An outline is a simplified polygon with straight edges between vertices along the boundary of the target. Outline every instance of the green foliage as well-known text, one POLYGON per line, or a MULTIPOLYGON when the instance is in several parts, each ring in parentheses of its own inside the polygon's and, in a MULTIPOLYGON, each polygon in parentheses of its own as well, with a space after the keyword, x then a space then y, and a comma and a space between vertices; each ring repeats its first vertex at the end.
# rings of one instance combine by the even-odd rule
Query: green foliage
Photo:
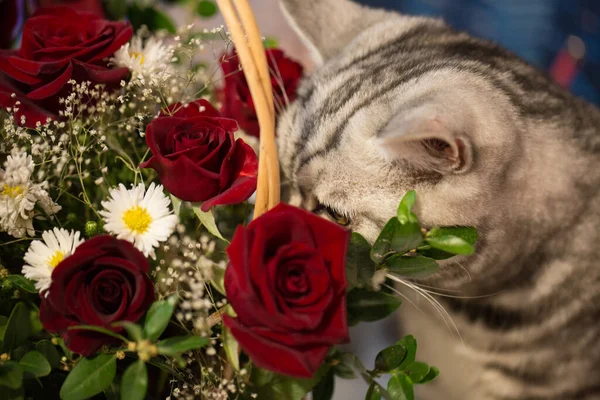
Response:
POLYGON ((38 293, 38 292, 35 288, 33 281, 30 280, 21 275, 9 275, 4 278, 9 281, 14 285, 30 293, 38 293))
POLYGON ((121 321, 113 324, 115 326, 120 326, 124 328, 127 332, 128 336, 134 341, 138 342, 144 339, 144 335, 142 327, 132 322, 128 321, 121 321))
POLYGON ((397 212, 397 217, 398 221, 402 224, 413 223, 418 223, 418 219, 415 214, 411 211, 414 204, 416 200, 416 194, 413 189, 405 194, 398 207, 397 212))
POLYGON ((25 372, 30 374, 36 378, 45 376, 49 374, 52 368, 50 364, 43 354, 39 352, 34 350, 27 353, 20 359, 19 363, 25 372))
POLYGON ((44 356, 52 368, 58 368, 60 365, 60 359, 61 357, 55 345, 53 345, 51 341, 47 340, 42 340, 36 344, 36 350, 44 356))
POLYGON ((358 323, 359 321, 370 322, 376 321, 386 317, 398 309, 401 304, 401 299, 395 296, 382 292, 376 292, 358 288, 349 292, 347 298, 347 302, 348 320, 351 325, 358 323))
POLYGON ((168 325, 175 308, 177 301, 177 296, 175 295, 165 300, 154 302, 147 313, 143 330, 144 336, 152 341, 158 339, 168 325))
POLYGON ((225 296, 226 295, 225 290, 224 283, 225 269, 217 264, 214 264, 212 270, 213 273, 210 281, 213 288, 221 294, 225 296))
POLYGON ((365 400, 380 400, 381 398, 381 392, 380 387, 376 382, 372 382, 369 386, 368 390, 365 397, 365 400))
POLYGON ((115 355, 109 354, 100 354, 92 358, 81 358, 67 377, 60 390, 60 397, 64 400, 81 400, 89 398, 101 392, 112 383, 116 374, 116 360, 115 355))
POLYGON ((333 369, 329 369, 329 370, 323 379, 313 388, 312 393, 312 400, 330 400, 333 396, 335 385, 335 374, 333 369))
POLYGON ((277 39, 272 37, 268 37, 264 39, 263 43, 265 48, 268 49, 273 48, 277 48, 279 47, 279 43, 277 39))
POLYGON ((196 13, 200 16, 204 18, 209 18, 215 15, 218 11, 217 5, 216 5, 214 1, 206 0, 200 0, 197 4, 196 9, 196 13))
POLYGON ((126 369, 121 380, 121 399, 132 400, 141 400, 145 399, 148 385, 148 375, 146 365, 142 360, 137 360, 126 369))
POLYGON ((396 344, 380 351, 377 355, 375 361, 375 368, 376 370, 388 372, 398 367, 403 362, 407 355, 407 349, 401 344, 396 344))
POLYGON ((432 274, 438 271, 439 266, 435 260, 430 258, 418 255, 415 256, 399 254, 395 254, 387 259, 381 266, 390 272, 409 278, 423 278, 432 274))
POLYGON ((21 387, 22 383, 23 376, 24 370, 22 366, 18 363, 14 361, 7 361, 0 364, 0 386, 4 386, 13 389, 17 389, 21 387))
POLYGON ((4 336, 2 337, 3 345, 3 350, 8 353, 25 342, 30 334, 31 330, 30 313, 24 303, 17 303, 12 311, 4 332, 4 336))
POLYGON ((392 400, 414 400, 414 392, 413 383, 408 375, 401 374, 395 374, 390 378, 387 389, 390 396, 392 400))
POLYGON ((201 223, 211 234, 220 239, 226 242, 228 242, 221 234, 216 224, 215 218, 213 210, 207 212, 203 212, 200 208, 200 204, 192 203, 193 210, 198 219, 201 223))
POLYGON ((145 7, 137 3, 132 3, 127 10, 127 16, 133 26, 134 30, 138 30, 142 25, 146 25, 150 31, 165 30, 170 33, 176 33, 176 28, 172 20, 163 12, 153 7, 149 6, 145 7))
POLYGON ((370 255, 371 247, 365 238, 356 232, 353 231, 346 257, 346 272, 349 288, 350 289, 354 287, 363 287, 369 284, 372 277, 375 271, 375 265, 371 260, 370 255))
POLYGON ((240 370, 239 355, 239 344, 233 336, 228 328, 224 324, 222 327, 222 337, 223 345, 226 355, 227 360, 232 366, 236 370, 240 370))
POLYGON ((197 336, 178 336, 159 341, 157 346, 160 353, 166 355, 171 355, 170 356, 183 353, 192 350, 202 348, 210 343, 210 338, 203 337, 197 336))
POLYGON ((291 400, 300 400, 317 385, 317 384, 329 371, 331 365, 324 364, 315 374, 312 378, 308 379, 293 378, 255 367, 252 368, 251 382, 253 383, 253 391, 258 394, 257 398, 263 400, 278 400, 282 399, 291 400))

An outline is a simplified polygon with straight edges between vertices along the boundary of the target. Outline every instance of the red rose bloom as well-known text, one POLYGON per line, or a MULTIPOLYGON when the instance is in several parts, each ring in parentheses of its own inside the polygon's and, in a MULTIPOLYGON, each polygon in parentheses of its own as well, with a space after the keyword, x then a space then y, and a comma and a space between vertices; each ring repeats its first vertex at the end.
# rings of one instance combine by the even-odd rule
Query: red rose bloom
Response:
MULTIPOLYGON (((221 68, 224 75, 224 86, 217 93, 222 104, 221 112, 226 117, 235 119, 246 133, 258 137, 259 133, 259 126, 255 108, 245 76, 239 69, 240 62, 234 49, 233 53, 222 55, 221 60, 221 68)), ((280 49, 267 49, 266 52, 274 98, 275 107, 277 112, 281 111, 287 104, 295 99, 297 86, 303 73, 302 65, 286 56, 280 49)))
POLYGON ((153 154, 149 160, 141 164, 141 168, 153 168, 157 173, 161 182, 170 193, 184 201, 203 202, 201 209, 207 212, 213 205, 226 204, 235 204, 246 200, 256 190, 258 164, 256 155, 250 146, 240 139, 235 140, 233 133, 239 128, 234 120, 223 118, 207 100, 198 100, 186 106, 179 103, 172 105, 149 124, 146 130, 146 141, 153 154))
POLYGON ((46 118, 56 118, 60 109, 59 98, 68 96, 70 87, 67 82, 72 79, 78 82, 89 81, 93 84, 104 84, 110 87, 118 87, 119 82, 129 74, 128 68, 109 69, 107 58, 113 55, 116 50, 130 40, 133 32, 129 23, 107 21, 92 13, 80 12, 64 7, 39 9, 32 17, 25 21, 20 50, 0 52, 0 107, 12 107, 17 100, 21 102, 16 116, 18 122, 23 114, 26 118, 25 126, 34 127, 37 122, 45 123, 46 118), (16 94, 16 98, 11 97, 12 92, 16 94))
POLYGON ((82 325, 91 325, 103 327, 119 333, 123 329, 112 327, 112 323, 118 321, 137 321, 142 317, 154 300, 154 290, 152 282, 147 275, 149 268, 148 260, 130 243, 107 235, 95 237, 78 246, 75 252, 57 265, 52 274, 52 282, 48 292, 41 294, 40 319, 45 329, 51 332, 60 333, 69 349, 85 356, 93 355, 102 345, 113 343, 115 338, 99 333, 81 329, 68 330, 69 326, 82 325))
POLYGON ((224 317, 224 322, 244 350, 258 366, 280 373, 300 377, 311 377, 321 365, 331 345, 349 341, 346 310, 346 292, 345 259, 350 232, 339 226, 296 207, 280 204, 245 227, 238 227, 227 251, 231 260, 225 274, 225 284, 228 300, 237 314, 237 318, 224 317))

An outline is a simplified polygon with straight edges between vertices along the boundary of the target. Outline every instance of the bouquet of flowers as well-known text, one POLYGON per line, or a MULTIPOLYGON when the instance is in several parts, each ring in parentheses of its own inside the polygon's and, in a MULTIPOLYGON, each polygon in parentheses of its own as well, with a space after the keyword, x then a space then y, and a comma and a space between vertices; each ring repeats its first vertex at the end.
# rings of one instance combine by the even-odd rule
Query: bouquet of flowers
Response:
MULTIPOLYGON (((369 383, 367 399, 414 399, 413 386, 434 380, 439 370, 416 360, 416 340, 410 335, 378 353, 371 370, 355 356, 335 346, 349 341, 348 325, 384 319, 401 305, 392 283, 436 273, 436 260, 472 252, 477 233, 465 227, 423 229, 412 209, 416 193, 409 192, 372 247, 360 234, 279 201, 273 137, 275 116, 293 98, 303 67, 276 48, 264 48, 245 11, 233 24, 231 6, 221 7, 228 25, 247 31, 229 33, 222 27, 197 32, 192 25, 178 28, 168 21, 157 25, 156 13, 127 14, 140 28, 134 33, 131 23, 62 7, 40 8, 23 23, 19 48, 0 51, 0 397, 4 399, 40 398, 83 399, 96 396, 109 398, 301 399, 311 392, 314 400, 331 399, 335 376, 347 379, 359 376, 369 383)), ((205 13, 212 2, 203 1, 205 13)))

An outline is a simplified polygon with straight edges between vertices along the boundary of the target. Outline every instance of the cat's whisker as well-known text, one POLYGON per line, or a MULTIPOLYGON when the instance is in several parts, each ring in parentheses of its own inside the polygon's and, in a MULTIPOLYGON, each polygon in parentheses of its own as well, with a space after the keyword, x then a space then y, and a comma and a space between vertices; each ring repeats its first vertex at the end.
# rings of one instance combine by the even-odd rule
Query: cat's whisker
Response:
POLYGON ((392 286, 385 284, 383 284, 383 286, 389 289, 399 296, 401 297, 408 302, 413 306, 420 312, 424 314, 425 314, 423 310, 407 296, 402 293, 396 289, 392 286))
POLYGON ((454 331, 464 345, 464 341, 456 324, 450 315, 439 302, 433 296, 417 286, 396 276, 391 274, 387 274, 386 276, 394 281, 406 286, 422 296, 424 298, 436 309, 442 318, 447 327, 451 332, 454 331))
POLYGON ((450 298, 463 299, 475 299, 486 298, 491 297, 498 294, 502 292, 502 291, 495 292, 490 294, 474 296, 466 296, 454 295, 446 293, 441 292, 437 292, 433 290, 428 290, 424 288, 440 290, 444 290, 443 289, 422 285, 416 282, 411 283, 419 287, 424 291, 433 295, 450 298))

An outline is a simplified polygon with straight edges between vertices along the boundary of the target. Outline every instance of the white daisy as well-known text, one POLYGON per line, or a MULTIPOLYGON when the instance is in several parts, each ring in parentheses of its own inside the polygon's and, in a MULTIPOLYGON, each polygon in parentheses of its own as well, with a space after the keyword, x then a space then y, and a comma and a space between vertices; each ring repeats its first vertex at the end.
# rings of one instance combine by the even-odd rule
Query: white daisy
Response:
POLYGON ((110 199, 101 203, 105 210, 100 211, 105 223, 104 228, 109 232, 118 236, 117 238, 129 241, 146 256, 155 257, 154 248, 158 247, 159 243, 167 240, 175 228, 179 218, 171 212, 170 206, 171 201, 163 192, 163 186, 152 183, 146 192, 143 183, 128 190, 123 184, 110 190, 110 199))
POLYGON ((34 164, 31 156, 26 153, 20 153, 14 150, 4 164, 5 169, 0 169, 0 231, 4 231, 13 236, 19 238, 26 235, 34 236, 33 218, 36 214, 34 209, 37 203, 47 215, 53 215, 61 209, 59 205, 53 202, 47 191, 48 182, 36 183, 31 182, 31 176, 34 170, 34 164))
POLYGON ((155 74, 162 75, 166 74, 170 69, 170 62, 173 56, 174 50, 172 46, 167 46, 159 39, 152 37, 148 38, 144 44, 141 37, 137 35, 130 42, 123 45, 120 49, 116 51, 113 58, 111 58, 112 63, 119 67, 125 67, 131 70, 134 77, 156 78, 155 74))
POLYGON ((45 231, 42 235, 42 240, 36 240, 32 241, 27 252, 24 257, 25 264, 22 269, 23 276, 35 281, 35 287, 40 291, 50 288, 52 272, 57 265, 68 256, 72 255, 75 250, 84 240, 80 238, 80 232, 68 231, 64 229, 55 228, 51 231, 45 231))

